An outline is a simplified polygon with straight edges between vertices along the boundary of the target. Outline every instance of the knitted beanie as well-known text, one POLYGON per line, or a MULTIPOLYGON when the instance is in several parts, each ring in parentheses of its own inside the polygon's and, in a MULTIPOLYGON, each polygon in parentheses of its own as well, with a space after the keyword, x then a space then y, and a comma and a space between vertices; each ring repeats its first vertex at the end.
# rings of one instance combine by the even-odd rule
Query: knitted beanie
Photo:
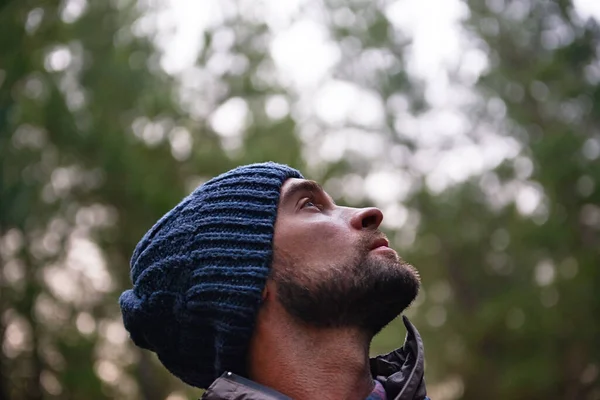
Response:
POLYGON ((206 182, 160 219, 146 234, 138 244, 131 259, 131 276, 133 288, 124 292, 119 299, 125 327, 136 345, 155 352, 162 363, 173 374, 192 386, 205 388, 226 370, 245 376, 247 353, 263 291, 270 270, 274 229, 281 187, 287 178, 303 178, 299 171, 284 165, 270 162, 239 167, 206 182))

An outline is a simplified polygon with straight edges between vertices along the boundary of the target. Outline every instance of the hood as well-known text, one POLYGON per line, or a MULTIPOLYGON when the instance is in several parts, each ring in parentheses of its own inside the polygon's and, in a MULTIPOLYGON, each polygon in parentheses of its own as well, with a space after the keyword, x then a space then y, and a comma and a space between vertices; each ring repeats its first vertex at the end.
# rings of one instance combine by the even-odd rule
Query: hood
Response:
POLYGON ((370 360, 371 373, 375 379, 382 383, 386 391, 388 399, 401 400, 426 400, 426 389, 424 377, 424 348, 422 339, 416 328, 412 324, 407 317, 403 316, 403 321, 407 331, 406 339, 402 347, 387 354, 375 357, 370 360))

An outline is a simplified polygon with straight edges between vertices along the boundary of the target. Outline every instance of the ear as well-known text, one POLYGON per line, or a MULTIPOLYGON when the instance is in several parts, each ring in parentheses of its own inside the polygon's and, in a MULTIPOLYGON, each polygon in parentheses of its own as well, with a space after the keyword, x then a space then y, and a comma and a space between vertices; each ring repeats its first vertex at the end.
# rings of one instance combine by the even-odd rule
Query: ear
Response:
POLYGON ((274 290, 273 285, 272 279, 268 279, 262 291, 261 298, 261 299, 263 303, 267 301, 267 300, 271 298, 273 290, 274 290))

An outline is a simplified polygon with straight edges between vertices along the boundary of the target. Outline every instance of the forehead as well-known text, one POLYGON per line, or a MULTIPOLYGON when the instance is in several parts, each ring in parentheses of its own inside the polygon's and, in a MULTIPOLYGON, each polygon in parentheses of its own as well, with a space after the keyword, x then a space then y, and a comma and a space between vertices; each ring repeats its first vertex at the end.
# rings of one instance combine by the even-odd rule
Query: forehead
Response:
POLYGON ((282 196, 287 192, 293 187, 297 185, 301 184, 304 182, 308 182, 308 180, 297 178, 288 178, 284 183, 281 188, 280 193, 282 196))
POLYGON ((281 202, 284 202, 300 192, 313 192, 324 193, 323 189, 317 182, 310 180, 294 178, 290 178, 284 182, 280 190, 281 202))

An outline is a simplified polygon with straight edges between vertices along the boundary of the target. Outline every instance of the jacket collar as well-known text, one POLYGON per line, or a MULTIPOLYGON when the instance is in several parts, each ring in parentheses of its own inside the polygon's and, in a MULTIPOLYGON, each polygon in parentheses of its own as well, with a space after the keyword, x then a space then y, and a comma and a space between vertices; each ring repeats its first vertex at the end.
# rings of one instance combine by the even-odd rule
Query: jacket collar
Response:
MULTIPOLYGON (((424 376, 424 349, 422 340, 417 330, 407 317, 403 316, 403 321, 407 331, 406 339, 402 347, 387 354, 370 359, 371 372, 374 378, 383 384, 388 400, 427 400, 424 376)), ((202 400, 290 400, 292 399, 270 388, 230 372, 226 372, 222 376, 215 380, 202 396, 202 400)))
POLYGON ((387 354, 375 357, 370 360, 371 372, 374 378, 381 382, 385 388, 388 399, 401 400, 422 400, 426 399, 426 389, 424 377, 424 349, 423 342, 419 333, 406 316, 402 316, 407 332, 406 339, 402 347, 387 354))
POLYGON ((225 372, 222 376, 215 380, 202 396, 202 400, 292 400, 292 399, 268 387, 230 372, 225 372))

